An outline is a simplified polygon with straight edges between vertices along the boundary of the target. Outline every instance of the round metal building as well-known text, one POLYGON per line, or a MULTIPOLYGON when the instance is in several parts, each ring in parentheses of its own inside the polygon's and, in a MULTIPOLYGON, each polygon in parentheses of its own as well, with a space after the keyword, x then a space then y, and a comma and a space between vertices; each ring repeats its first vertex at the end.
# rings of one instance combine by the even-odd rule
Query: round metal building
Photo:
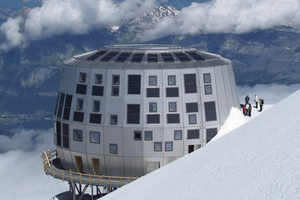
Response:
POLYGON ((178 46, 143 45, 115 45, 101 48, 95 51, 75 56, 65 61, 60 83, 54 118, 54 140, 61 165, 65 169, 85 173, 114 176, 142 176, 187 154, 205 145, 218 131, 227 118, 232 107, 239 107, 239 101, 231 61, 218 55, 199 51, 193 48, 185 49, 178 46))

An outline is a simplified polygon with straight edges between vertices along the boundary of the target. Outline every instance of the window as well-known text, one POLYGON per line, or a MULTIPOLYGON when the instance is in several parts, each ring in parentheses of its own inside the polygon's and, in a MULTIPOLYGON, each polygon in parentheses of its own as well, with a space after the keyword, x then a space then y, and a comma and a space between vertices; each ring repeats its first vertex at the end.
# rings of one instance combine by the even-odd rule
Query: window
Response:
POLYGON ((86 73, 81 72, 80 74, 79 81, 80 82, 85 83, 86 81, 86 73))
POLYGON ((119 86, 112 86, 111 95, 112 96, 119 96, 119 86))
POLYGON ((174 75, 170 76, 168 76, 168 85, 176 85, 176 80, 174 75))
POLYGON ((85 85, 77 84, 76 90, 76 94, 80 94, 85 95, 86 94, 86 90, 87 86, 85 85))
POLYGON ((204 86, 205 92, 205 94, 212 94, 212 90, 211 85, 206 85, 204 86))
POLYGON ((118 148, 117 144, 110 144, 110 153, 113 154, 117 154, 118 152, 118 148))
POLYGON ((118 123, 118 115, 110 115, 110 125, 117 125, 118 123))
POLYGON ((181 140, 182 138, 182 131, 180 130, 175 130, 174 133, 174 140, 181 140))
POLYGON ((153 137, 153 135, 152 131, 145 131, 145 140, 147 141, 151 141, 153 137))
POLYGON ((63 119, 68 120, 69 120, 71 107, 72 101, 72 95, 68 95, 67 93, 66 98, 64 110, 63 119))
POLYGON ((69 148, 69 125, 64 123, 63 124, 63 147, 65 148, 69 148))
POLYGON ((198 112, 198 103, 196 102, 192 103, 186 103, 186 112, 189 113, 194 112, 198 112))
POLYGON ((167 114, 167 121, 168 125, 170 123, 180 123, 179 114, 167 114))
POLYGON ((147 88, 147 97, 159 97, 159 88, 147 88))
POLYGON ((82 122, 83 122, 84 118, 84 113, 80 112, 74 112, 73 121, 82 122))
POLYGON ((176 112, 177 110, 176 102, 169 102, 169 112, 176 112))
POLYGON ((101 114, 90 114, 90 123, 99 124, 101 124, 101 114))
POLYGON ((197 93, 196 78, 196 74, 184 74, 185 91, 185 93, 197 93))
POLYGON ((76 109, 79 110, 83 110, 83 99, 77 99, 76 109))
POLYGON ((90 133, 90 142, 93 143, 98 143, 99 145, 100 141, 100 132, 96 132, 92 131, 90 133))
POLYGON ((149 103, 149 112, 157 112, 157 103, 149 103))
POLYGON ((61 146, 61 122, 57 121, 56 124, 56 135, 57 133, 56 137, 57 141, 56 141, 58 146, 61 146))
POLYGON ((120 81, 120 76, 118 75, 112 75, 112 85, 119 85, 120 81))
POLYGON ((188 130, 188 135, 187 136, 188 138, 186 139, 199 139, 199 129, 194 129, 196 130, 188 130))
POLYGON ((73 132, 73 139, 76 141, 83 141, 83 131, 82 130, 74 129, 73 132))
POLYGON ((134 140, 142 140, 142 132, 140 131, 134 131, 134 140))
POLYGON ((211 78, 210 73, 206 73, 208 74, 203 74, 204 83, 211 83, 211 78))
POLYGON ((166 96, 169 97, 179 97, 179 92, 178 88, 166 88, 166 96))
POLYGON ((93 86, 92 89, 92 95, 95 96, 103 96, 104 87, 102 86, 93 86))
POLYGON ((206 143, 208 143, 217 133, 217 128, 213 128, 209 129, 206 129, 206 143))
POLYGON ((138 104, 128 104, 127 107, 127 124, 139 124, 140 122, 140 105, 138 104))
POLYGON ((160 122, 160 115, 158 114, 156 115, 147 115, 147 124, 159 124, 160 122))
POLYGON ((149 76, 149 85, 157 85, 157 76, 149 76))
POLYGON ((95 74, 95 84, 102 84, 102 74, 95 74))
POLYGON ((64 105, 63 102, 64 104, 65 94, 63 93, 60 94, 59 106, 57 107, 59 107, 57 116, 60 118, 61 118, 63 106, 64 105))
POLYGON ((197 123, 196 119, 196 115, 189 115, 189 124, 196 124, 197 123))
POLYGON ((215 102, 213 101, 211 102, 204 102, 205 113, 206 121, 212 121, 217 120, 216 113, 215 102))
POLYGON ((141 75, 128 75, 128 94, 140 94, 141 80, 141 75))
POLYGON ((162 151, 162 142, 154 142, 154 151, 162 151))
POLYGON ((98 100, 93 100, 93 112, 100 112, 100 101, 98 100))
POLYGON ((165 151, 173 151, 173 142, 165 142, 165 151))

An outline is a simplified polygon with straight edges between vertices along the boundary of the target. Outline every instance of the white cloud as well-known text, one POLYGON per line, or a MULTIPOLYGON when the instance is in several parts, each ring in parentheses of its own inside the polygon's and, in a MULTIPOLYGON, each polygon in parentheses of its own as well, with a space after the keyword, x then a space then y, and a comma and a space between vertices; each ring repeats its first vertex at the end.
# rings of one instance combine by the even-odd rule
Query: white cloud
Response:
POLYGON ((131 18, 142 14, 146 11, 151 10, 155 7, 155 0, 126 0, 120 3, 117 7, 112 0, 45 0, 42 5, 31 10, 24 22, 24 32, 20 33, 20 29, 22 22, 21 18, 14 19, 10 18, 6 22, 1 25, 1 32, 6 35, 7 42, 1 46, 1 49, 9 49, 23 44, 25 40, 27 41, 36 40, 66 33, 73 34, 85 34, 92 30, 104 27, 111 27, 119 25, 122 20, 126 18, 131 18))
POLYGON ((272 27, 281 23, 286 20, 300 24, 300 13, 299 15, 300 5, 299 0, 252 0, 233 0, 229 1, 225 0, 214 0, 206 3, 193 3, 188 7, 183 8, 178 16, 176 25, 174 25, 174 21, 169 20, 167 24, 165 19, 158 23, 154 29, 146 31, 144 35, 141 39, 145 41, 150 40, 147 38, 156 39, 165 36, 166 33, 171 34, 186 35, 190 34, 191 35, 205 33, 243 33, 258 29, 264 29, 272 27))

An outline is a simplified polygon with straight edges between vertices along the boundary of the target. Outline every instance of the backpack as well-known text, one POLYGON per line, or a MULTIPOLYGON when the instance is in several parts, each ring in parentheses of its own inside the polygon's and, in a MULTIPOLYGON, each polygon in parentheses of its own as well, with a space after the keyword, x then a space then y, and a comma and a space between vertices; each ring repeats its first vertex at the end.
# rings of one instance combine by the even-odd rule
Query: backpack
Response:
POLYGON ((262 104, 264 104, 264 100, 262 98, 262 104))

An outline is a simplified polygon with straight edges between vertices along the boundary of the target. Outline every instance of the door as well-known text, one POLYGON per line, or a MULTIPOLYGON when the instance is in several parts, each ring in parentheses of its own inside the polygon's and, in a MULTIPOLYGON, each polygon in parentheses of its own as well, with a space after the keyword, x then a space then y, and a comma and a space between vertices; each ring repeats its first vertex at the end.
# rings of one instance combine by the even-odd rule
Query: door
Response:
POLYGON ((194 145, 189 145, 188 148, 188 153, 190 153, 194 151, 194 145))
POLYGON ((100 163, 99 159, 93 158, 92 157, 92 162, 94 175, 100 175, 100 163))
POLYGON ((83 165, 82 158, 79 156, 75 156, 76 165, 77 169, 78 172, 83 173, 84 173, 83 165))

